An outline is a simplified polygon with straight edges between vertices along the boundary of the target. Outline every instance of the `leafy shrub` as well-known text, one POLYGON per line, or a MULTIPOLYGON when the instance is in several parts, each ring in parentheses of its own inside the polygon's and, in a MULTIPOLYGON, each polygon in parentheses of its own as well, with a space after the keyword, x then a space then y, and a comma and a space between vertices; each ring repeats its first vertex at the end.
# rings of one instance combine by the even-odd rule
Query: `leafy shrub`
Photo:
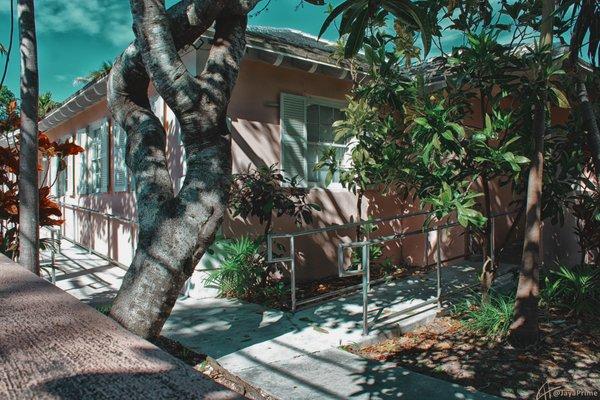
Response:
POLYGON ((491 292, 488 301, 482 301, 481 296, 472 296, 455 307, 455 313, 460 316, 463 327, 469 331, 477 332, 491 338, 498 339, 505 337, 512 321, 515 301, 514 296, 505 295, 495 292, 491 292))
POLYGON ((241 238, 225 242, 224 249, 226 255, 220 269, 212 270, 205 282, 206 286, 213 284, 218 286, 220 294, 226 296, 232 296, 240 298, 247 298, 259 288, 263 279, 263 269, 265 262, 259 251, 261 242, 252 240, 247 237, 241 237, 241 238))
POLYGON ((247 237, 243 237, 233 240, 226 240, 223 248, 225 256, 220 268, 212 271, 205 281, 205 285, 217 285, 220 296, 234 297, 251 301, 264 301, 268 303, 278 303, 287 293, 287 287, 281 280, 276 278, 276 272, 272 264, 266 263, 265 250, 262 239, 253 240, 247 237))
POLYGON ((587 179, 583 179, 586 186, 584 191, 573 196, 571 208, 575 217, 577 218, 577 226, 575 230, 583 254, 593 254, 595 258, 595 263, 600 266, 600 188, 587 179))
POLYGON ((544 280, 544 287, 541 294, 541 298, 544 303, 567 311, 571 314, 578 316, 590 315, 596 316, 600 315, 600 270, 594 266, 585 265, 572 268, 561 266, 556 270, 552 270, 544 280))
POLYGON ((316 204, 306 202, 307 191, 298 186, 299 182, 296 177, 290 178, 284 177, 281 172, 275 165, 262 167, 239 174, 234 174, 229 203, 229 207, 233 217, 239 216, 246 218, 253 216, 258 218, 260 223, 265 224, 265 234, 271 231, 273 213, 278 217, 287 215, 293 218, 297 226, 312 223, 312 211, 321 211, 321 208, 316 204))
MULTIPOLYGON (((363 226, 362 224, 358 229, 357 236, 357 241, 362 237, 369 238, 370 234, 378 230, 378 226, 374 223, 369 221, 373 220, 370 217, 363 226)), ((383 247, 380 245, 374 244, 369 246, 369 261, 371 265, 383 255, 383 247)), ((361 265, 362 261, 362 247, 358 247, 353 249, 351 262, 353 266, 361 265)))

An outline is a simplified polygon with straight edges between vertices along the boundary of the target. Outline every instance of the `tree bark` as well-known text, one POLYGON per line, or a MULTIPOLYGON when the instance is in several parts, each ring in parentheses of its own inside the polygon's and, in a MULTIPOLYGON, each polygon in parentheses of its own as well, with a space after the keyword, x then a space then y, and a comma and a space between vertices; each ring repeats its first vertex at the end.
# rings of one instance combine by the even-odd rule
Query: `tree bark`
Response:
POLYGON ((535 105, 533 131, 535 138, 534 156, 529 171, 525 215, 525 225, 523 253, 515 304, 514 320, 510 327, 510 338, 512 343, 520 347, 528 345, 538 340, 538 306, 541 230, 541 205, 544 153, 543 155, 546 117, 544 101, 540 101, 535 105))
MULTIPOLYGON (((544 139, 546 127, 546 96, 541 94, 535 104, 533 120, 534 154, 529 171, 525 215, 526 220, 522 261, 519 277, 515 304, 514 319, 509 331, 509 339, 514 346, 523 347, 536 342, 539 334, 538 313, 539 278, 541 259, 540 251, 541 247, 542 224, 541 217, 543 178, 544 148, 544 139)), ((555 7, 554 0, 543 0, 542 9, 542 21, 540 31, 540 46, 552 45, 552 16, 555 7)))
POLYGON ((191 275, 197 262, 211 244, 225 212, 231 176, 230 141, 225 121, 227 108, 244 51, 247 14, 258 1, 213 1, 185 0, 166 10, 162 0, 131 0, 136 39, 115 62, 109 77, 108 102, 115 119, 127 132, 127 147, 126 162, 135 177, 139 227, 138 247, 111 309, 111 316, 130 331, 147 338, 158 336, 185 282, 191 275), (151 112, 147 91, 150 80, 178 119, 188 167, 183 186, 176 197, 174 194, 165 156, 166 133, 158 118, 151 112), (190 76, 178 54, 178 50, 192 43, 216 21, 214 37, 206 66, 198 78, 190 76))
POLYGON ((39 209, 38 164, 38 78, 37 49, 34 8, 34 0, 18 0, 18 12, 20 39, 21 68, 20 75, 21 118, 20 124, 19 185, 19 263, 39 276, 39 209))
POLYGON ((588 143, 594 164, 594 169, 597 177, 600 176, 600 131, 598 125, 591 102, 589 100, 587 89, 585 84, 582 80, 578 79, 577 84, 577 96, 582 114, 584 119, 584 125, 587 129, 588 137, 588 143))
POLYGON ((493 233, 491 227, 491 197, 488 179, 483 175, 481 175, 481 182, 484 195, 484 211, 487 221, 484 228, 483 249, 483 264, 481 280, 482 301, 489 301, 489 293, 496 275, 497 267, 496 269, 495 259, 492 254, 492 249, 493 233))

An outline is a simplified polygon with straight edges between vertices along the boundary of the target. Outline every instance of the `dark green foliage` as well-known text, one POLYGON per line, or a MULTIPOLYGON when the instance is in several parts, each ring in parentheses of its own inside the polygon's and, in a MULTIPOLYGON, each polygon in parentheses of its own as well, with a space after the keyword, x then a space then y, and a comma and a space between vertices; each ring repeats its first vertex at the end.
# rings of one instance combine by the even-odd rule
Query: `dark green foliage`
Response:
POLYGON ((541 297, 547 305, 558 308, 568 313, 577 317, 596 317, 600 316, 600 270, 597 266, 583 265, 570 268, 563 266, 551 270, 545 279, 541 297))
POLYGON ((229 202, 229 208, 233 217, 240 216, 245 219, 249 217, 257 217, 262 225, 266 222, 265 233, 269 232, 272 226, 273 215, 279 217, 287 215, 293 218, 296 225, 310 224, 312 220, 312 212, 322 210, 318 205, 306 201, 307 191, 300 187, 296 177, 290 178, 284 177, 274 164, 268 167, 265 166, 239 174, 233 175, 233 182, 229 202))
POLYGON ((261 246, 260 242, 256 240, 252 240, 247 237, 240 237, 242 238, 227 241, 223 248, 226 255, 223 262, 219 268, 212 271, 204 283, 207 285, 217 285, 221 295, 230 296, 241 298, 248 298, 259 289, 263 281, 265 261, 263 256, 259 252, 261 246))
POLYGON ((426 2, 420 3, 408 0, 346 0, 333 9, 330 5, 329 14, 325 20, 319 33, 319 38, 340 15, 339 36, 347 36, 345 47, 345 57, 349 58, 359 52, 365 40, 365 31, 374 26, 384 26, 388 17, 395 19, 412 31, 420 31, 425 55, 430 51, 433 31, 437 26, 431 23, 430 15, 424 6, 426 2))
POLYGON ((491 291, 488 301, 483 301, 480 296, 471 296, 461 303, 455 306, 454 313, 460 316, 461 322, 465 329, 476 332, 493 339, 502 339, 507 335, 513 316, 515 299, 514 295, 505 295, 491 291))
POLYGON ((205 285, 214 285, 218 287, 219 292, 222 296, 239 298, 251 301, 280 303, 287 294, 288 290, 278 271, 274 269, 272 264, 266 262, 264 245, 262 239, 253 240, 245 236, 231 240, 224 239, 225 243, 223 247, 224 259, 219 268, 212 271, 205 281, 205 285))

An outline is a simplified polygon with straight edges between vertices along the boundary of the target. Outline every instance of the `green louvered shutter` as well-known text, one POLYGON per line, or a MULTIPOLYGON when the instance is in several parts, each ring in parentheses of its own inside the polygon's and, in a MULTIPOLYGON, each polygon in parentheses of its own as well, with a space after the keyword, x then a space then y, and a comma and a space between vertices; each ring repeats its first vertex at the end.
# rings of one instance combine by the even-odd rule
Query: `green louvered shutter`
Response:
POLYGON ((128 172, 125 160, 126 150, 126 133, 120 126, 114 123, 113 128, 113 172, 114 192, 122 192, 127 191, 128 181, 128 172))
POLYGON ((109 145, 108 124, 108 120, 104 120, 100 132, 100 138, 99 142, 100 150, 100 158, 101 156, 100 165, 101 172, 100 175, 100 192, 104 193, 108 192, 109 182, 109 145))
POLYGON ((90 194, 97 193, 99 190, 99 184, 98 180, 99 174, 99 147, 98 145, 100 128, 95 126, 90 128, 88 132, 88 149, 89 147, 87 158, 88 156, 87 192, 90 194))
POLYGON ((306 109, 306 99, 302 96, 282 93, 280 101, 280 118, 281 140, 281 164, 284 172, 284 176, 291 178, 296 176, 301 186, 305 186, 307 181, 307 164, 306 160, 307 150, 306 109))
POLYGON ((77 163, 79 166, 79 170, 78 185, 77 190, 79 195, 83 195, 87 194, 87 176, 88 172, 87 161, 89 151, 87 137, 87 132, 85 128, 77 131, 77 144, 85 149, 85 151, 77 155, 78 158, 77 163))

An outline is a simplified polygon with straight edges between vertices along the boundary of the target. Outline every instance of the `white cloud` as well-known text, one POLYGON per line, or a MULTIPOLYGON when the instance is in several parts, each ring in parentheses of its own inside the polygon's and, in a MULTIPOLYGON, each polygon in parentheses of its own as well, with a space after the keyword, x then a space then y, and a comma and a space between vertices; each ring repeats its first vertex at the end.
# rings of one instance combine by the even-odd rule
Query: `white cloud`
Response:
MULTIPOLYGON (((57 0, 41 0, 36 3, 36 27, 40 33, 82 33, 94 36, 102 37, 114 44, 124 46, 134 38, 131 28, 131 14, 128 0, 77 0, 73 1, 57 0)), ((0 4, 0 13, 8 13, 9 5, 3 0, 0 4)))

